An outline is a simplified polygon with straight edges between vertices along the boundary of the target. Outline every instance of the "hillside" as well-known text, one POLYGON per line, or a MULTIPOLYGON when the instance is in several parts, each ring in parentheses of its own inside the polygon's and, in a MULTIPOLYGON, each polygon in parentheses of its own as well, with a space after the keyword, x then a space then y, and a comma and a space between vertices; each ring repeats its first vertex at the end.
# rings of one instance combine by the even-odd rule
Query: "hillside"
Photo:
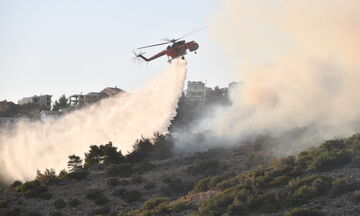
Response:
MULTIPOLYGON (((312 148, 297 155, 275 160, 262 145, 253 144, 223 148, 216 148, 189 154, 173 154, 163 149, 168 149, 169 139, 161 135, 150 144, 146 139, 138 142, 134 151, 115 163, 109 163, 109 157, 101 163, 89 165, 85 168, 79 168, 69 173, 63 172, 57 175, 50 170, 44 173, 39 173, 36 180, 24 183, 14 182, 12 186, 2 189, 0 196, 0 215, 280 215, 360 215, 360 208, 357 203, 360 199, 360 134, 347 138, 327 141, 317 148, 312 148), (146 148, 147 154, 143 153, 146 148)), ((105 149, 106 144, 99 148, 105 149)))

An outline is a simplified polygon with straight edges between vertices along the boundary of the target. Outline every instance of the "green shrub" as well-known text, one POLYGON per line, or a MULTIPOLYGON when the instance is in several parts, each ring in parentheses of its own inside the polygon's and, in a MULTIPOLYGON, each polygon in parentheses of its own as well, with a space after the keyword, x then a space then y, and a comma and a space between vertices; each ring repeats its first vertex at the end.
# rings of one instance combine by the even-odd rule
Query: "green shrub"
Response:
POLYGON ((348 191, 349 186, 345 180, 340 178, 337 179, 332 182, 333 189, 331 194, 335 196, 345 192, 348 191))
POLYGON ((325 171, 331 170, 335 168, 340 167, 351 162, 352 157, 351 152, 350 152, 346 150, 333 150, 333 151, 321 153, 310 165, 310 169, 314 170, 325 171))
POLYGON ((37 175, 35 179, 36 180, 42 183, 47 184, 51 183, 55 181, 57 177, 56 173, 54 169, 46 169, 44 173, 40 173, 42 172, 39 170, 37 170, 37 175))
POLYGON ((15 188, 21 185, 23 183, 21 181, 15 180, 11 185, 12 188, 15 188))
POLYGON ((138 163, 134 165, 133 170, 136 173, 140 173, 140 174, 154 169, 155 167, 156 169, 156 165, 153 164, 147 161, 143 161, 145 162, 138 163))
POLYGON ((325 214, 319 211, 311 209, 305 208, 296 208, 291 210, 287 213, 283 215, 285 216, 325 216, 325 214))
POLYGON ((107 185, 112 186, 114 187, 119 185, 120 183, 120 181, 116 178, 109 178, 107 181, 107 185))
POLYGON ((320 147, 321 148, 327 150, 325 151, 330 151, 344 149, 345 147, 344 140, 340 139, 335 139, 337 140, 328 140, 323 143, 320 147))
POLYGON ((291 179, 291 177, 287 176, 278 176, 274 178, 273 177, 272 181, 269 182, 269 186, 273 186, 286 185, 291 179))
POLYGON ((209 187, 212 188, 216 188, 219 183, 227 179, 229 179, 235 176, 236 175, 232 172, 226 172, 220 175, 211 177, 209 181, 209 187))
POLYGON ((123 163, 119 164, 111 164, 106 167, 105 171, 108 176, 112 176, 127 177, 131 176, 133 172, 132 167, 132 165, 127 163, 123 163))
POLYGON ((77 207, 80 203, 78 199, 76 198, 73 198, 69 199, 68 203, 69 207, 77 207))
POLYGON ((103 194, 101 190, 97 188, 93 187, 94 188, 88 188, 85 194, 85 196, 87 199, 94 200, 98 199, 99 197, 103 197, 103 194))
POLYGON ((290 203, 294 205, 306 203, 311 199, 317 196, 318 194, 317 190, 313 187, 308 185, 303 185, 294 191, 291 195, 290 199, 290 203))
POLYGON ((30 181, 18 186, 17 188, 17 192, 23 193, 26 198, 37 198, 48 199, 50 195, 50 199, 51 197, 51 195, 47 193, 47 187, 39 182, 39 181, 34 180, 36 181, 30 181))
POLYGON ((66 178, 71 179, 77 180, 81 180, 86 179, 86 178, 88 174, 89 173, 85 170, 80 170, 82 169, 71 172, 66 175, 66 178))
POLYGON ((111 195, 113 196, 117 196, 121 197, 126 191, 124 188, 119 188, 121 189, 117 189, 113 192, 112 193, 111 195))
POLYGON ((197 175, 208 176, 215 175, 220 168, 220 162, 217 160, 211 160, 207 161, 202 161, 198 164, 193 166, 188 167, 187 171, 191 174, 193 175, 197 175))
POLYGON ((7 208, 8 206, 8 200, 4 199, 1 199, 0 202, 0 208, 7 208))
POLYGON ((53 202, 55 203, 53 203, 56 209, 60 209, 65 207, 66 205, 65 201, 62 199, 58 199, 53 202))
POLYGON ((231 205, 234 199, 234 194, 228 193, 222 193, 202 203, 199 209, 199 214, 202 215, 222 215, 226 211, 228 206, 231 205))
POLYGON ((182 179, 178 178, 172 179, 173 178, 168 178, 166 181, 166 186, 160 188, 161 193, 166 196, 179 195, 183 195, 190 191, 192 187, 192 183, 183 182, 182 179))
POLYGON ((171 212, 181 212, 187 209, 191 208, 191 207, 188 202, 184 201, 176 201, 176 202, 171 204, 169 207, 171 212))
POLYGON ((124 192, 124 194, 122 195, 123 199, 124 199, 128 202, 132 202, 137 201, 141 198, 141 193, 137 190, 131 190, 124 192))
POLYGON ((169 199, 165 197, 159 197, 157 198, 151 199, 147 201, 144 203, 142 208, 145 210, 150 210, 155 208, 161 204, 165 202, 169 201, 169 199))
POLYGON ((197 193, 207 191, 210 189, 210 182, 209 184, 210 178, 204 178, 200 180, 195 184, 193 191, 192 189, 192 192, 197 193))

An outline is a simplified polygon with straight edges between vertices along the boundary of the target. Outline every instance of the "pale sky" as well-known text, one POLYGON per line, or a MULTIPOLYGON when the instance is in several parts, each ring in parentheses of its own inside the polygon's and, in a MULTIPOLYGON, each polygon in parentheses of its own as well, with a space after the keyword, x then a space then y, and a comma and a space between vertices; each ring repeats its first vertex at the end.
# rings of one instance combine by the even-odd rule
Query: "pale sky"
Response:
MULTIPOLYGON (((160 58, 148 64, 140 64, 132 61, 132 50, 138 47, 161 42, 161 38, 176 38, 198 28, 211 26, 214 16, 223 5, 223 0, 184 0, 180 1, 158 0, 144 1, 110 0, 0 0, 0 100, 8 100, 16 102, 21 98, 34 95, 47 94, 53 95, 53 101, 63 94, 68 95, 102 90, 103 88, 116 86, 129 92, 139 87, 154 75, 168 66, 166 57, 160 58)), ((236 78, 232 73, 235 63, 228 59, 223 50, 211 37, 209 31, 205 30, 196 34, 186 37, 187 41, 195 40, 200 46, 197 55, 191 53, 186 56, 188 63, 188 80, 207 81, 209 86, 225 86, 236 78)), ((146 50, 146 56, 150 56, 162 50, 167 45, 146 50)))

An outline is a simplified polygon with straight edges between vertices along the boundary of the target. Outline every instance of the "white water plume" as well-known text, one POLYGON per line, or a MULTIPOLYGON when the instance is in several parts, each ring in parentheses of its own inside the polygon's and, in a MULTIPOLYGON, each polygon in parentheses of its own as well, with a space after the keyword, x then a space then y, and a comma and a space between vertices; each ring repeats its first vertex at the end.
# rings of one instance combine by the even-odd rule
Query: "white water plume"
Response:
POLYGON ((124 153, 132 150, 132 146, 139 137, 151 137, 157 132, 161 133, 166 132, 171 119, 175 116, 178 99, 181 95, 186 73, 186 61, 179 60, 172 63, 168 69, 159 74, 141 88, 133 92, 120 94, 102 101, 87 108, 75 111, 56 120, 35 123, 23 122, 19 123, 14 130, 2 134, 0 138, 0 164, 1 176, 9 181, 15 179, 24 180, 33 178, 38 169, 53 168, 57 171, 66 168, 69 155, 74 154, 81 156, 89 150, 89 146, 103 144, 110 141, 124 153))

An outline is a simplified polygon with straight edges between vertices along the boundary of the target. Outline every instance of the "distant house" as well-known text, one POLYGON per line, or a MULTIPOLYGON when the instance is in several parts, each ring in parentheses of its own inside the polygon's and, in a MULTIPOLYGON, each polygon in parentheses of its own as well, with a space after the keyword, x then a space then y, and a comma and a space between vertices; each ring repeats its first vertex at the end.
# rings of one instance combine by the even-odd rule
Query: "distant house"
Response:
POLYGON ((124 92, 123 90, 116 87, 115 88, 111 87, 107 87, 100 92, 91 92, 87 94, 83 95, 84 94, 75 94, 70 96, 69 99, 70 107, 74 108, 78 108, 84 106, 89 105, 96 102, 108 97, 110 97, 116 95, 116 94, 124 92))
POLYGON ((188 81, 187 89, 185 95, 187 100, 188 100, 192 102, 205 102, 206 94, 206 87, 204 82, 198 81, 188 81))
POLYGON ((110 97, 111 96, 115 95, 119 93, 123 93, 124 92, 123 90, 116 87, 109 87, 105 88, 100 92, 110 97))
POLYGON ((0 112, 5 112, 12 107, 16 106, 15 105, 15 103, 12 103, 14 102, 3 100, 5 101, 0 101, 0 112))
POLYGON ((45 107, 47 109, 51 109, 51 105, 52 103, 51 99, 52 95, 42 95, 38 96, 34 95, 36 96, 22 98, 22 99, 18 101, 18 105, 19 104, 21 105, 30 103, 37 104, 40 106, 45 107))

